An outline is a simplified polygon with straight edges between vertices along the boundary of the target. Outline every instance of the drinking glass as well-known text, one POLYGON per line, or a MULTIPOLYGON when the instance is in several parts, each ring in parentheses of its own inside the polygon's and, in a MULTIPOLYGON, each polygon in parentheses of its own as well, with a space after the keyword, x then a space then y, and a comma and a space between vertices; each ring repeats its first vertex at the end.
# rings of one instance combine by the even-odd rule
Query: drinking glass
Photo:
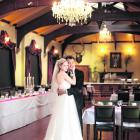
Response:
POLYGON ((124 103, 122 102, 124 101, 120 100, 117 102, 118 106, 120 106, 124 103))

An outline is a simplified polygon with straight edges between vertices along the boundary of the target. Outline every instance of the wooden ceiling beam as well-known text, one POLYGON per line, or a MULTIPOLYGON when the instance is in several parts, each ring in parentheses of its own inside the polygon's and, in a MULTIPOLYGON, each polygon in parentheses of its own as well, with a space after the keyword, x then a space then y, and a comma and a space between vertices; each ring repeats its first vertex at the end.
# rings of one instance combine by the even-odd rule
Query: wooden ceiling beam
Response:
POLYGON ((85 25, 81 26, 73 26, 75 27, 66 26, 54 31, 55 32, 49 33, 51 34, 46 34, 47 41, 46 39, 44 51, 46 50, 46 48, 50 42, 52 40, 60 36, 62 36, 67 34, 71 34, 86 33, 97 33, 99 30, 97 25, 93 27, 94 26, 88 26, 85 25))
MULTIPOLYGON (((55 39, 56 37, 61 36, 67 34, 77 34, 84 33, 82 34, 86 33, 84 34, 88 33, 88 34, 100 32, 99 31, 98 25, 91 25, 87 26, 85 25, 83 26, 76 26, 72 28, 68 26, 62 28, 54 31, 54 32, 51 33, 46 35, 47 40, 46 40, 45 44, 45 48, 44 48, 46 51, 46 48, 50 42, 50 41, 55 39)), ((122 32, 126 33, 139 34, 140 32, 140 25, 108 25, 107 28, 112 32, 122 32)))
POLYGON ((51 11, 47 13, 31 21, 26 24, 22 25, 24 26, 17 27, 17 47, 19 47, 20 43, 20 42, 25 35, 30 32, 40 27, 43 27, 44 26, 57 24, 56 19, 52 17, 52 13, 51 11))
MULTIPOLYGON (((5 0, 1 2, 0 5, 0 15, 13 11, 24 8, 34 7, 41 6, 47 6, 51 8, 53 0, 5 0)), ((120 2, 120 0, 88 0, 88 1, 93 3, 106 2, 120 2)), ((140 0, 121 0, 121 2, 140 2, 140 0)))
POLYGON ((102 2, 140 2, 140 0, 120 0, 122 1, 118 0, 88 0, 88 1, 93 3, 102 2))
POLYGON ((0 3, 0 15, 13 11, 20 9, 32 7, 45 6, 51 7, 52 3, 52 0, 4 0, 4 1, 0 3))
MULTIPOLYGON (((19 46, 20 41, 21 41, 25 34, 38 28, 41 27, 49 25, 57 24, 56 20, 53 16, 52 18, 52 13, 51 11, 49 12, 48 13, 41 16, 31 21, 26 24, 25 24, 22 26, 17 28, 17 35, 18 39, 17 42, 17 46, 19 46)), ((91 20, 94 21, 139 21, 140 19, 140 12, 124 13, 124 12, 108 13, 103 13, 100 11, 101 12, 96 11, 92 13, 94 14, 93 15, 91 20)), ((70 26, 70 30, 72 29, 70 26)))
POLYGON ((96 10, 98 11, 93 12, 91 20, 94 21, 139 21, 140 19, 140 12, 125 12, 121 11, 123 12, 119 11, 109 12, 105 13, 104 11, 101 10, 101 11, 96 10))
POLYGON ((69 44, 75 40, 82 37, 92 34, 93 33, 83 33, 79 34, 76 34, 72 35, 65 39, 63 44, 61 45, 62 47, 62 55, 63 55, 66 48, 68 44, 69 44))

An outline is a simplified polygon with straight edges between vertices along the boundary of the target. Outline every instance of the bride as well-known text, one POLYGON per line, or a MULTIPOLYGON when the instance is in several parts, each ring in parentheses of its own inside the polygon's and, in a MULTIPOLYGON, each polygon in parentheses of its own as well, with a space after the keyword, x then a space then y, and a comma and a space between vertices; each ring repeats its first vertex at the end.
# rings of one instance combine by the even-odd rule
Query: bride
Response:
MULTIPOLYGON (((73 95, 69 96, 68 97, 67 91, 71 86, 76 84, 76 80, 75 75, 74 73, 73 76, 72 78, 68 76, 69 75, 65 72, 68 70, 68 62, 63 58, 62 58, 58 60, 57 61, 55 65, 52 80, 52 89, 53 93, 57 94, 58 95, 56 99, 51 118, 44 140, 83 140, 81 130, 80 124, 76 107, 75 101, 73 95), (65 91, 63 94, 59 94, 59 96, 57 92, 58 89, 61 89, 65 91)), ((75 67, 73 70, 73 72, 75 71, 75 67)))

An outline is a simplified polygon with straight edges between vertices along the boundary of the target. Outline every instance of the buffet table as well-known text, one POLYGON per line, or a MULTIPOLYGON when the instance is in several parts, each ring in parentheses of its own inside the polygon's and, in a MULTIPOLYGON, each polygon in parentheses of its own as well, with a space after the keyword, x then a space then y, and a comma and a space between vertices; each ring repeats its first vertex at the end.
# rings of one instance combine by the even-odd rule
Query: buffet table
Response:
POLYGON ((41 94, 33 96, 23 97, 18 98, 14 99, 0 100, 0 135, 5 133, 16 129, 27 125, 31 123, 44 117, 45 117, 50 114, 52 102, 52 95, 48 93, 44 94, 41 94))

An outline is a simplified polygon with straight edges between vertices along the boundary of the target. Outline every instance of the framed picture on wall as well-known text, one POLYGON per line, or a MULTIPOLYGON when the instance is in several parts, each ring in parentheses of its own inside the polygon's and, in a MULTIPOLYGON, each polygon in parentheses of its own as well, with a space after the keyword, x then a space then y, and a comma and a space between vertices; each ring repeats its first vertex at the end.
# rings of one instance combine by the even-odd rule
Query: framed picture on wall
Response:
POLYGON ((121 68, 121 53, 119 52, 111 52, 110 55, 110 68, 121 68))

